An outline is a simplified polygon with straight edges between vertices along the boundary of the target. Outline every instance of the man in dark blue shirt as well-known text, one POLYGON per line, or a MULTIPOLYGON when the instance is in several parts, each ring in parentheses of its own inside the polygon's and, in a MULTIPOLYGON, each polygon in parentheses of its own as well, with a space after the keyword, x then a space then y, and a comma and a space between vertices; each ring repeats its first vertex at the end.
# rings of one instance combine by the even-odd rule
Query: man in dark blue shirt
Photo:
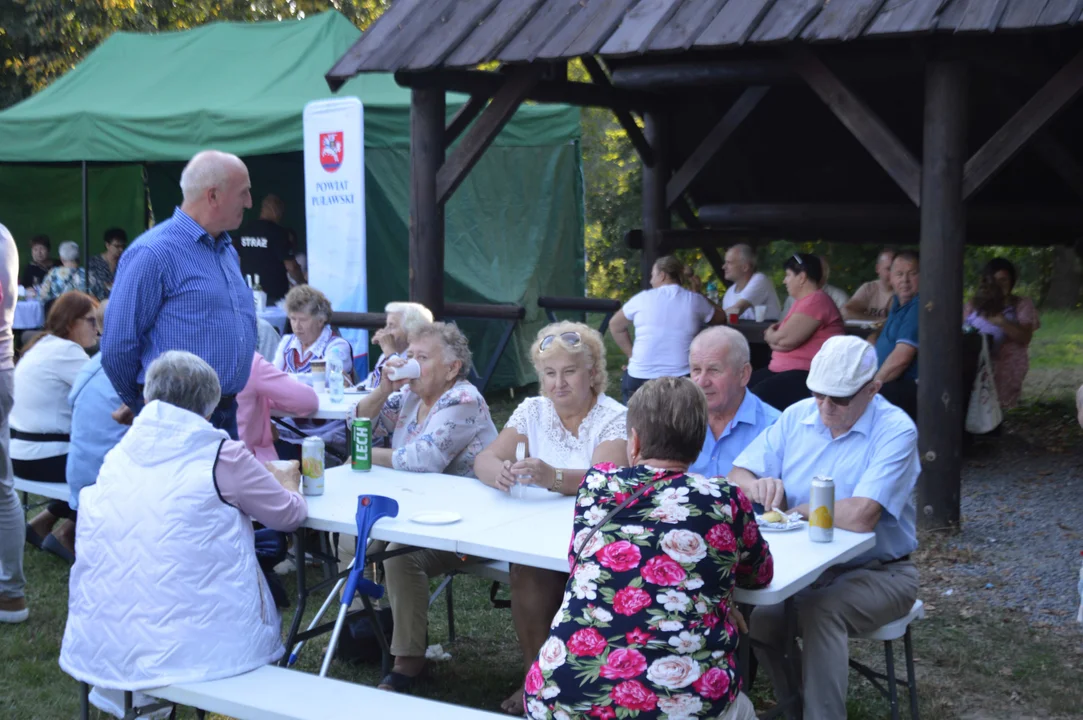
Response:
POLYGON ((880 393, 892 403, 904 410, 911 418, 916 420, 917 405, 918 353, 918 340, 920 307, 919 292, 919 257, 917 252, 907 250, 897 254, 891 265, 891 279, 894 295, 889 314, 875 343, 879 366, 876 379, 884 384, 880 393))
POLYGON ((101 347, 103 368, 124 404, 115 416, 120 422, 130 422, 133 413, 143 406, 142 385, 145 370, 163 351, 184 350, 203 358, 215 371, 221 383, 222 401, 210 421, 237 439, 235 395, 245 387, 256 345, 257 331, 253 297, 240 273, 238 257, 227 231, 239 228, 244 211, 252 206, 248 171, 242 161, 235 156, 209 149, 194 156, 182 172, 180 183, 185 199, 171 217, 139 236, 120 259, 101 347))

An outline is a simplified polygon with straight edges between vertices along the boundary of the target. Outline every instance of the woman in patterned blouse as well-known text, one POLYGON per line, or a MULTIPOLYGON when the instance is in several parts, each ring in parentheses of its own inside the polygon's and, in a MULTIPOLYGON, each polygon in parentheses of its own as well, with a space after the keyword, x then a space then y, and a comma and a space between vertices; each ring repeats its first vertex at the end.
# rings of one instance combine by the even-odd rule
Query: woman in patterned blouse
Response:
MULTIPOLYGON (((385 371, 378 386, 358 403, 355 416, 373 418, 373 443, 390 438, 390 448, 372 448, 372 463, 402 471, 437 473, 474 477, 474 459, 497 435, 485 398, 466 378, 471 366, 471 353, 466 339, 455 325, 437 322, 417 327, 410 335, 407 356, 417 361, 422 369, 419 379, 392 381, 385 371)), ((425 662, 429 578, 462 566, 464 558, 449 551, 419 550, 387 559, 383 562, 394 627, 390 649, 395 658, 394 669, 379 683, 382 689, 405 690, 423 670, 425 662)), ((398 357, 387 362, 387 369, 403 366, 407 360, 398 357)), ((403 546, 393 543, 386 547, 391 552, 403 546)), ((370 545, 369 553, 380 551, 370 545)))
POLYGON ((740 690, 740 677, 736 664, 738 633, 728 618, 733 587, 760 588, 773 578, 773 559, 758 530, 749 501, 735 485, 686 473, 697 456, 706 432, 707 408, 702 392, 688 379, 665 377, 648 382, 630 400, 627 414, 629 467, 598 465, 584 477, 578 496, 570 553, 571 576, 549 637, 525 678, 525 710, 531 718, 680 718, 703 717, 738 720, 755 717, 750 701, 740 690), (606 522, 608 514, 646 485, 645 493, 606 522))

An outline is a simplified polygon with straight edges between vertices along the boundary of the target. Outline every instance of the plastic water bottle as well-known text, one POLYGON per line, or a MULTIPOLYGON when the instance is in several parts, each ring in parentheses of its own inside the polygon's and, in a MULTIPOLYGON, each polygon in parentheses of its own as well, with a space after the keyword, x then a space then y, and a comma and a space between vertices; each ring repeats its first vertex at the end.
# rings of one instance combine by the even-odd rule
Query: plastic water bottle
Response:
POLYGON ((337 349, 332 349, 327 362, 327 385, 331 401, 335 403, 344 401, 344 384, 343 361, 339 358, 339 353, 337 349))

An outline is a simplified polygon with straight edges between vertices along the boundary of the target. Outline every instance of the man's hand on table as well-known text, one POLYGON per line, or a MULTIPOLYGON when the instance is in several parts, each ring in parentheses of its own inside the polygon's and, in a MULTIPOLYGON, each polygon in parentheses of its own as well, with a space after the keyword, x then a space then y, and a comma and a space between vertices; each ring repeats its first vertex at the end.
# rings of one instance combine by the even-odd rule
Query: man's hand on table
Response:
POLYGON ((128 426, 132 425, 134 418, 134 413, 125 403, 111 413, 111 417, 118 423, 122 425, 128 426))
POLYGON ((752 502, 761 504, 766 511, 778 509, 785 509, 786 499, 783 483, 779 478, 763 477, 745 482, 742 487, 746 495, 752 502))
POLYGON ((266 463, 265 466, 268 470, 282 486, 290 492, 299 493, 300 489, 300 470, 298 461, 289 461, 289 467, 280 469, 273 463, 266 463))

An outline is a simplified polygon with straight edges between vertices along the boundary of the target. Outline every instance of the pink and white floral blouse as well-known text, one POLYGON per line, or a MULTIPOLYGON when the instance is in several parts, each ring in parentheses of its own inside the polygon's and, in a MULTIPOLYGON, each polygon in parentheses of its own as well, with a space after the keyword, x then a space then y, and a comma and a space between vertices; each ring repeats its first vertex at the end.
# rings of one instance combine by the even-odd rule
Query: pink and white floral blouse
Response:
POLYGON ((640 466, 621 468, 602 463, 586 474, 578 492, 570 563, 593 526, 644 483, 654 480, 653 486, 594 535, 571 572, 561 609, 553 619, 552 632, 526 676, 524 702, 528 717, 549 719, 569 717, 616 718, 717 717, 741 690, 736 658, 738 631, 727 619, 733 587, 756 588, 766 586, 773 577, 773 559, 756 525, 750 502, 737 487, 716 479, 640 466))
POLYGON ((373 441, 390 439, 389 446, 393 451, 392 464, 395 469, 416 472, 442 473, 467 477, 475 477, 473 466, 476 456, 496 438, 497 434, 486 401, 476 387, 466 380, 460 380, 442 395, 430 410, 423 422, 416 421, 422 398, 410 390, 409 385, 389 396, 380 414, 373 421, 373 441))

